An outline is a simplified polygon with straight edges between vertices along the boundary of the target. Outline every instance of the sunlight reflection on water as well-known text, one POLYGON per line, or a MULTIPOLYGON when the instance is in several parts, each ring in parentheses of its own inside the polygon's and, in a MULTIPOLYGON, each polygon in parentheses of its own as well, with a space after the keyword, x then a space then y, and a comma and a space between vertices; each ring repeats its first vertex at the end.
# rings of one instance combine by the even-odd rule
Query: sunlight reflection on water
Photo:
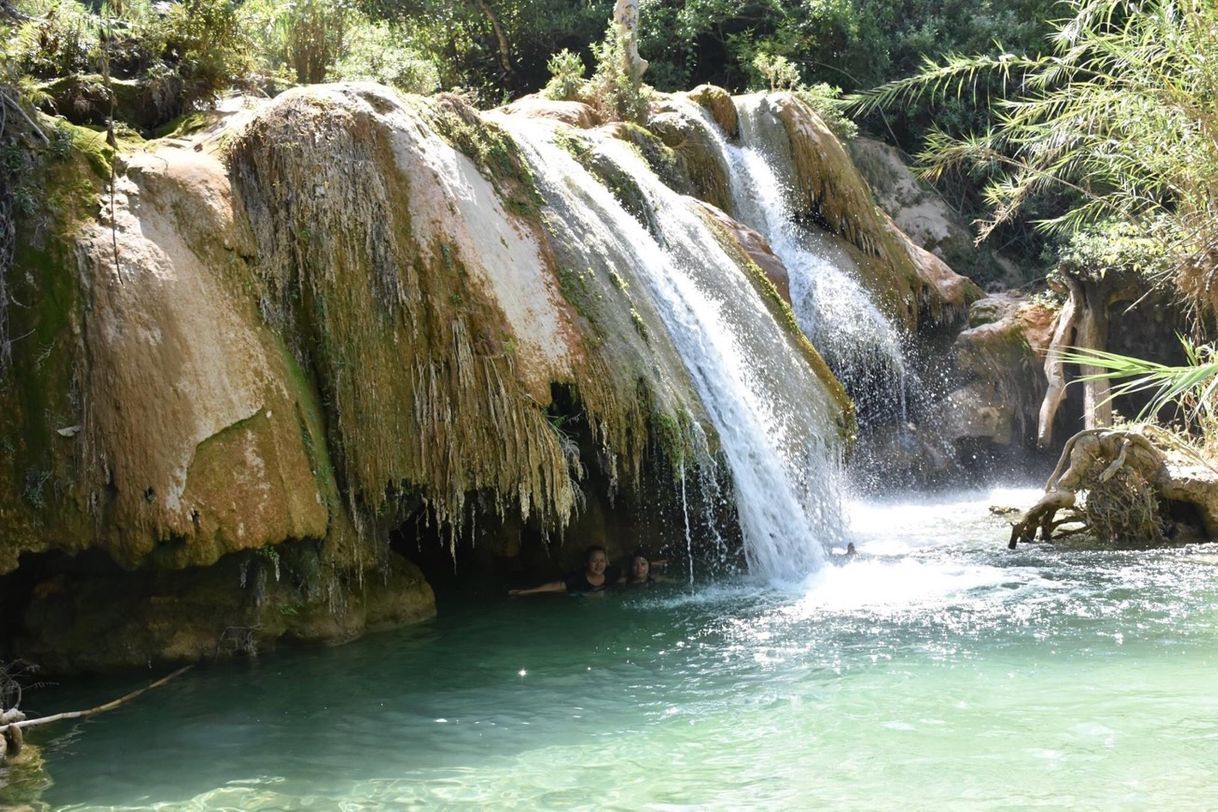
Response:
POLYGON ((1005 550, 1005 520, 988 513, 992 503, 1028 504, 1035 492, 1014 490, 849 506, 859 557, 843 566, 828 566, 795 591, 743 579, 690 589, 684 585, 581 601, 560 596, 525 602, 478 594, 429 626, 374 636, 342 648, 282 653, 255 665, 231 664, 200 671, 123 710, 64 732, 46 748, 55 783, 46 799, 78 808, 374 809, 431 806, 805 808, 810 804, 847 808, 1016 807, 1038 804, 1111 808, 1218 807, 1211 766, 1218 755, 1218 578, 1218 555, 1203 546, 1151 551, 1005 550), (131 759, 132 748, 152 746, 156 760, 131 759))

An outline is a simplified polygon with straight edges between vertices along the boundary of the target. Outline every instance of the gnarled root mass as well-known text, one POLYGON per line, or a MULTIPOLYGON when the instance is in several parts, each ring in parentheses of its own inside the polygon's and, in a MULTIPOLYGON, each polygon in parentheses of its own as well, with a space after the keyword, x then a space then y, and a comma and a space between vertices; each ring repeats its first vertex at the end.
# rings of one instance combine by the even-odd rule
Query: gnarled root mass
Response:
POLYGON ((1055 471, 1045 486, 1045 495, 1013 525, 1008 547, 1015 550, 1018 541, 1032 542, 1038 533, 1045 542, 1066 532, 1060 529, 1067 523, 1082 522, 1083 531, 1076 529, 1070 533, 1087 532, 1104 542, 1136 539, 1148 545, 1161 541, 1163 536, 1160 507, 1164 491, 1170 479, 1163 453, 1142 434, 1130 430, 1090 429, 1078 433, 1067 441, 1055 471), (1078 504, 1081 493, 1085 495, 1081 509, 1078 504))

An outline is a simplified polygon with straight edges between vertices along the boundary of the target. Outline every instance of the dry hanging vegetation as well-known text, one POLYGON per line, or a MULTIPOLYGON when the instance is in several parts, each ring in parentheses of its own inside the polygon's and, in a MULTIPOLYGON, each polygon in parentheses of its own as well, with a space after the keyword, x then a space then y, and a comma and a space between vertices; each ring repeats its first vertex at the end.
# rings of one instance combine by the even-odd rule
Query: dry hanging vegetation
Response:
MULTIPOLYGON (((435 139, 432 126, 470 154, 521 226, 539 232, 532 180, 511 140, 452 98, 416 107, 388 94, 339 104, 304 96, 282 101, 258 119, 232 148, 233 185, 243 202, 258 245, 263 316, 285 337, 321 390, 338 477, 356 516, 377 514, 400 494, 420 496, 443 524, 460 528, 469 494, 492 494, 496 511, 538 516, 543 527, 561 531, 578 505, 583 464, 575 444, 547 416, 548 391, 535 391, 524 378, 512 325, 472 271, 458 244, 434 231, 431 244, 420 244, 415 201, 436 193, 412 188, 393 139, 435 139)), ((611 479, 636 480, 647 442, 650 413, 637 387, 586 347, 573 355, 572 380, 611 479)), ((415 141, 420 151, 436 148, 415 141)))
POLYGON ((285 336, 317 378, 331 419, 331 439, 341 481, 355 507, 379 511, 393 487, 428 484, 426 497, 442 519, 460 522, 464 495, 481 489, 515 499, 526 517, 533 508, 560 527, 576 502, 570 461, 554 429, 520 389, 502 347, 507 339, 501 314, 494 313, 470 283, 460 257, 447 245, 418 246, 412 231, 409 188, 397 165, 387 130, 369 117, 301 101, 261 117, 234 148, 232 159, 236 187, 245 204, 259 248, 265 314, 285 336))

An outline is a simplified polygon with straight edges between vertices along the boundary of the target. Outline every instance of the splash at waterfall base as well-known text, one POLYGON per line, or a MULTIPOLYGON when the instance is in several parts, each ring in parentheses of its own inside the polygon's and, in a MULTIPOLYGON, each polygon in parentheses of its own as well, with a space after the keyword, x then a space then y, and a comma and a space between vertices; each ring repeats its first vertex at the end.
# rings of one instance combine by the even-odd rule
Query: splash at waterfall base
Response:
MULTIPOLYGON (((853 403, 807 337, 786 280, 792 272, 759 234, 733 219, 732 177, 706 139, 700 106, 684 97, 658 101, 653 132, 634 125, 596 126, 589 110, 557 124, 548 106, 480 114, 453 97, 407 98, 372 84, 306 87, 191 123, 195 129, 52 169, 66 194, 51 195, 38 223, 20 222, 15 295, 30 306, 13 314, 15 334, 33 329, 39 340, 14 345, 14 376, 1 391, 0 437, 12 452, 0 469, 0 634, 6 654, 27 656, 52 671, 101 670, 254 653, 280 641, 340 641, 435 614, 434 586, 477 573, 533 579, 570 569, 590 542, 621 555, 643 541, 704 575, 751 570, 761 576, 795 581, 817 568, 842 532, 836 474, 854 431, 853 403)), ((854 257, 861 277, 909 328, 962 311, 969 290, 923 259, 878 215, 845 153, 810 112, 791 97, 778 96, 775 133, 787 132, 803 209, 854 257)), ((692 96, 725 116, 722 95, 703 89, 692 96)))

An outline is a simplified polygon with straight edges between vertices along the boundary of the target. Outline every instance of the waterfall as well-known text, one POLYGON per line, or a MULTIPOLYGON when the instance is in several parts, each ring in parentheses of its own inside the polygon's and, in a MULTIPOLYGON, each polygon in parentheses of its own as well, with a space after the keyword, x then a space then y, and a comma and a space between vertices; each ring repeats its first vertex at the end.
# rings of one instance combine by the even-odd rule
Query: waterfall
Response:
POLYGON ((676 97, 671 102, 697 126, 703 127, 719 151, 728 172, 734 218, 762 234, 788 270, 791 300, 800 326, 856 400, 862 424, 895 419, 907 421, 905 393, 911 380, 900 331, 875 304, 855 276, 846 270, 854 262, 829 236, 798 224, 790 206, 791 165, 786 132, 765 106, 763 94, 736 98, 741 145, 730 144, 702 106, 676 97))
POLYGON ((602 133, 589 134, 600 157, 609 162, 636 186, 653 232, 623 208, 616 197, 567 151, 557 145, 553 123, 504 117, 501 123, 520 145, 546 203, 546 226, 557 242, 575 247, 585 268, 626 275, 635 294, 645 296, 681 357, 685 369, 717 433, 730 472, 750 572, 772 579, 796 582, 823 564, 826 549, 841 538, 836 409, 826 388, 796 352, 749 279, 726 253, 692 201, 666 187, 628 144, 602 133))

